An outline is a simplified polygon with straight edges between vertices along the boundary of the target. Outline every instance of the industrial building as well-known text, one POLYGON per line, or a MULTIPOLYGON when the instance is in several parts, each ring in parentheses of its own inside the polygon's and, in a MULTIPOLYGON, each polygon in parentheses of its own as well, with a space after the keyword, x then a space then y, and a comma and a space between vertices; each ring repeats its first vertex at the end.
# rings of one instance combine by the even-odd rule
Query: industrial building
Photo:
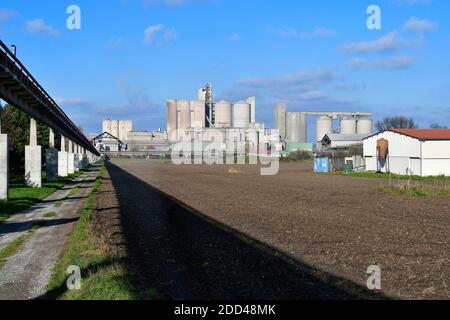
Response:
POLYGON ((134 152, 140 152, 157 151, 168 150, 167 137, 167 133, 160 130, 159 128, 158 130, 149 132, 147 131, 132 131, 128 133, 128 137, 126 141, 127 151, 134 152))
POLYGON ((93 141, 97 149, 98 150, 104 152, 116 152, 123 151, 142 152, 168 150, 167 137, 167 132, 163 131, 160 129, 151 132, 145 131, 133 131, 133 122, 130 120, 112 120, 108 119, 103 121, 103 132, 101 135, 93 134, 89 135, 91 141, 93 141))
POLYGON ((401 175, 434 176, 439 176, 441 175, 450 176, 450 129, 391 129, 365 138, 363 142, 364 155, 367 171, 388 172, 401 175))
MULTIPOLYGON (((280 133, 280 140, 286 144, 293 143, 306 143, 308 139, 307 134, 308 116, 318 116, 316 123, 316 148, 320 150, 324 147, 322 141, 326 135, 337 134, 338 135, 370 135, 373 131, 372 113, 356 112, 286 112, 286 104, 280 103, 276 105, 275 114, 275 124, 280 133), (339 128, 334 130, 333 121, 339 120, 339 128)), ((334 135, 333 139, 344 141, 350 137, 338 137, 334 135)), ((354 140, 346 140, 351 143, 354 140)))
POLYGON ((167 100, 167 133, 169 142, 174 143, 182 141, 191 141, 196 140, 209 141, 213 141, 233 139, 234 142, 248 141, 250 132, 257 130, 265 130, 264 124, 256 123, 256 97, 250 97, 245 100, 238 101, 233 103, 224 100, 213 102, 212 86, 208 84, 203 88, 199 88, 197 100, 167 100))
POLYGON ((277 131, 266 129, 264 123, 256 123, 256 97, 252 97, 232 103, 224 100, 213 101, 212 86, 208 84, 198 91, 198 100, 167 100, 167 127, 168 141, 171 146, 172 153, 179 154, 187 158, 193 154, 198 158, 213 159, 221 158, 222 160, 235 158, 240 159, 244 155, 251 155, 257 157, 278 157, 281 147, 277 131))
POLYGON ((106 132, 110 134, 118 139, 122 141, 126 141, 127 139, 128 133, 133 130, 133 124, 131 120, 112 120, 108 119, 103 121, 103 128, 102 132, 106 132))

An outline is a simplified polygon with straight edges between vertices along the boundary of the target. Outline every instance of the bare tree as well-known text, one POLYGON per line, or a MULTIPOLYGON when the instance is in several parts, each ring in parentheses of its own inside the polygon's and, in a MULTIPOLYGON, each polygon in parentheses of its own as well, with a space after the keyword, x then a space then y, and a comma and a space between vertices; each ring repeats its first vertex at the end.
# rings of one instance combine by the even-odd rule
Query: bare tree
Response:
POLYGON ((418 128, 418 126, 414 119, 405 117, 403 116, 396 116, 394 117, 386 117, 382 120, 381 120, 376 123, 376 127, 379 131, 383 131, 391 129, 411 129, 418 128))
POLYGON ((431 129, 446 129, 449 127, 445 126, 441 126, 440 124, 436 123, 432 123, 430 126, 431 129))

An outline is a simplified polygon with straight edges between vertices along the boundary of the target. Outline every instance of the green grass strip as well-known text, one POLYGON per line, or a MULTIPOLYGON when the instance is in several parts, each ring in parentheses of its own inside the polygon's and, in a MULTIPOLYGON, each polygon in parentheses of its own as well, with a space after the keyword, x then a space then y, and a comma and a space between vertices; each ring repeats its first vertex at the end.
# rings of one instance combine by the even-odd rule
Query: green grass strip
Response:
POLYGON ((52 276, 48 286, 47 298, 51 299, 66 300, 122 300, 135 299, 136 297, 132 289, 127 272, 121 262, 121 257, 116 256, 112 257, 102 250, 104 239, 102 239, 92 231, 89 223, 91 212, 95 202, 96 194, 100 187, 104 168, 102 169, 93 187, 93 190, 86 203, 85 208, 81 211, 80 219, 69 239, 68 244, 62 256, 54 268, 52 276), (68 290, 66 283, 68 275, 66 272, 68 267, 73 265, 78 266, 81 270, 82 277, 80 290, 68 290))
POLYGON ((399 185, 393 186, 381 186, 379 189, 381 192, 394 195, 413 197, 439 196, 450 196, 450 187, 419 186, 399 185))
POLYGON ((7 203, 0 203, 0 224, 8 219, 11 215, 26 209, 41 201, 62 188, 67 184, 84 173, 86 171, 79 171, 79 172, 72 174, 67 177, 61 178, 56 182, 49 182, 44 180, 43 184, 41 188, 27 187, 23 183, 16 180, 10 182, 9 199, 7 203))
POLYGON ((450 177, 442 176, 425 177, 417 176, 402 175, 387 173, 364 172, 358 173, 352 173, 335 172, 331 173, 317 173, 323 175, 330 175, 341 176, 356 177, 365 178, 382 179, 401 180, 424 181, 446 181, 450 182, 450 177))

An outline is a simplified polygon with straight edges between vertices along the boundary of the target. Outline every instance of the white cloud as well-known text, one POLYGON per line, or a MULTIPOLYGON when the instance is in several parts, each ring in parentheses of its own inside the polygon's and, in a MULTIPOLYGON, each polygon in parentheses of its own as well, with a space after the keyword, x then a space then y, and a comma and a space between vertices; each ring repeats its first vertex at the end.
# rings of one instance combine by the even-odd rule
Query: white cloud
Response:
POLYGON ((404 69, 411 68, 416 60, 415 57, 406 55, 396 55, 398 56, 389 57, 380 59, 370 60, 362 58, 352 58, 347 61, 347 63, 350 68, 357 69, 369 68, 376 69, 385 69, 389 70, 404 69))
POLYGON ((118 48, 122 46, 124 41, 123 38, 119 37, 114 37, 109 40, 110 41, 106 44, 106 48, 111 49, 113 49, 118 48))
POLYGON ((432 3, 432 0, 391 0, 390 2, 396 5, 401 6, 410 6, 419 5, 428 4, 432 3))
POLYGON ((156 44, 157 42, 157 35, 162 32, 162 37, 161 39, 163 43, 166 43, 176 41, 177 37, 178 37, 176 32, 175 29, 169 28, 169 29, 164 26, 165 25, 160 24, 156 25, 153 25, 148 27, 144 32, 144 40, 146 44, 151 45, 156 44))
POLYGON ((177 40, 178 36, 175 30, 176 29, 166 29, 164 33, 163 38, 165 42, 172 42, 177 40))
POLYGON ((394 31, 378 39, 372 41, 368 41, 356 42, 344 44, 341 48, 343 51, 352 52, 382 52, 393 51, 399 48, 401 43, 398 36, 398 32, 394 31))
POLYGON ((407 31, 420 32, 432 32, 436 30, 438 26, 439 25, 435 22, 430 21, 426 20, 422 20, 415 17, 411 17, 408 21, 406 21, 403 27, 403 30, 407 31))
POLYGON ((294 28, 290 27, 283 27, 275 31, 276 34, 282 37, 294 37, 298 38, 313 37, 318 37, 320 38, 325 37, 329 37, 333 36, 337 34, 337 32, 333 30, 321 27, 316 27, 313 31, 309 32, 305 31, 300 31, 294 28))
POLYGON ((31 33, 34 34, 38 34, 56 37, 59 35, 59 32, 51 26, 45 24, 44 20, 40 19, 37 19, 29 21, 26 24, 26 30, 31 33))
POLYGON ((320 27, 316 27, 313 33, 314 36, 321 37, 330 37, 335 35, 338 33, 334 30, 320 27))
POLYGON ((210 2, 213 0, 144 0, 144 3, 147 5, 158 5, 156 4, 171 6, 179 6, 188 4, 193 3, 210 2))
POLYGON ((144 37, 145 43, 149 44, 153 44, 154 43, 156 34, 164 28, 164 26, 160 24, 156 25, 153 25, 148 27, 144 32, 144 37))
POLYGON ((310 70, 302 71, 292 74, 283 75, 274 77, 248 78, 239 80, 235 82, 235 92, 242 96, 247 95, 268 96, 274 100, 280 100, 288 102, 314 102, 319 103, 331 100, 323 90, 325 86, 333 82, 337 78, 332 71, 323 69, 324 70, 310 70))
POLYGON ((4 23, 5 23, 10 20, 15 16, 17 15, 17 12, 11 9, 4 8, 0 8, 0 25, 4 23))
POLYGON ((243 38, 237 33, 235 33, 229 36, 229 40, 232 41, 236 42, 241 40, 243 38))
POLYGON ((277 77, 257 78, 253 78, 238 80, 237 84, 246 86, 250 86, 263 88, 274 87, 286 88, 294 86, 295 87, 310 87, 315 86, 329 82, 333 80, 335 76, 332 71, 326 70, 315 70, 311 71, 301 71, 294 74, 277 77))
POLYGON ((59 106, 64 108, 69 107, 86 107, 90 106, 93 102, 88 100, 85 100, 79 97, 61 98, 57 97, 56 96, 55 101, 59 106))

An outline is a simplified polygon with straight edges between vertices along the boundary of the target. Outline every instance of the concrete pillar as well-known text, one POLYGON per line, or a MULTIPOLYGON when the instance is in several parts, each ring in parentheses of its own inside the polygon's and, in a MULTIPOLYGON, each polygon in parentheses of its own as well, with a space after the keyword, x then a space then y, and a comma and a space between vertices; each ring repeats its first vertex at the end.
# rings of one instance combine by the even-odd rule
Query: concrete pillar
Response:
POLYGON ((58 176, 63 177, 67 177, 68 175, 68 153, 66 152, 65 143, 65 138, 62 134, 61 137, 61 150, 58 154, 58 176))
POLYGON ((37 145, 37 129, 36 122, 33 118, 30 121, 30 138, 29 145, 25 147, 25 185, 32 187, 42 187, 42 147, 37 145))
POLYGON ((73 147, 73 143, 70 139, 68 142, 68 159, 67 163, 68 173, 69 175, 74 173, 75 172, 74 167, 74 158, 73 147))
POLYGON ((87 167, 88 165, 88 161, 86 151, 83 147, 82 149, 82 161, 83 167, 87 167))
POLYGON ((58 180, 58 163, 59 157, 57 149, 55 147, 55 141, 54 132, 50 127, 49 130, 49 149, 46 150, 46 162, 45 160, 46 175, 47 181, 51 181, 53 182, 58 180))
POLYGON ((80 170, 80 162, 79 164, 80 158, 79 153, 78 146, 79 145, 75 144, 74 149, 74 171, 77 172, 80 170))
POLYGON ((0 202, 7 202, 8 200, 8 150, 8 139, 6 134, 1 134, 1 126, 0 129, 0 202))

